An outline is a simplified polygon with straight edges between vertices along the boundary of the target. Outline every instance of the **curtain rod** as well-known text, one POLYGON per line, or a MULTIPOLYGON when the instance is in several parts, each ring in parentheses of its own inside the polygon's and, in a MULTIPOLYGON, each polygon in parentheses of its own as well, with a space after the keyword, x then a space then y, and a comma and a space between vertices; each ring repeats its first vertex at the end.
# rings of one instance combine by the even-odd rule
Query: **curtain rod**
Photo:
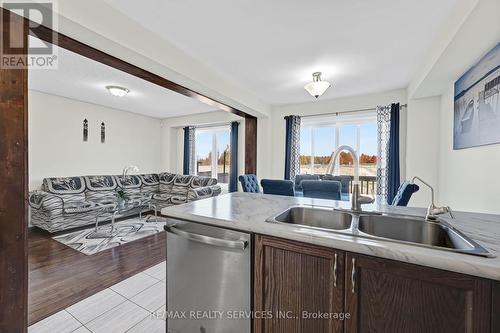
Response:
MULTIPOLYGON (((354 113, 366 111, 374 111, 378 108, 376 107, 371 108, 359 109, 354 110, 342 111, 326 113, 317 114, 311 115, 301 116, 301 118, 305 118, 321 116, 330 115, 334 115, 338 116, 342 114, 354 113)), ((405 107, 407 107, 407 104, 400 104, 400 108, 405 107)), ((390 105, 386 106, 382 106, 382 108, 390 108, 390 105)))

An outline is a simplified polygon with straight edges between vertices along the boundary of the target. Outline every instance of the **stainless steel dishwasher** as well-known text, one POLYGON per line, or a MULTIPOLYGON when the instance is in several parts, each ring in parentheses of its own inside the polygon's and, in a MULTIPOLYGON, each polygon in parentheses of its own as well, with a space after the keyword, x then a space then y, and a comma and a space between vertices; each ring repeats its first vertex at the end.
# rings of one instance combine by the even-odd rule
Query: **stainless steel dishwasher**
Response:
POLYGON ((167 332, 174 333, 236 333, 250 333, 251 323, 249 318, 251 307, 251 239, 250 234, 195 223, 169 219, 165 228, 167 232, 167 332))

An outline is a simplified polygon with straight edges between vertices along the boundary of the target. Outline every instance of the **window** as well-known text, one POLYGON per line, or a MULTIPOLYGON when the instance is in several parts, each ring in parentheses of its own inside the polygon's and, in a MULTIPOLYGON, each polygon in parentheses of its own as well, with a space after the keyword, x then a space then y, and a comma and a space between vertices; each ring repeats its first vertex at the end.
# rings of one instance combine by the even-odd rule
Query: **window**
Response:
POLYGON ((195 148, 196 160, 196 175, 216 178, 219 183, 227 184, 229 182, 230 162, 230 129, 227 127, 209 127, 205 128, 196 128, 195 148))
MULTIPOLYGON (((375 113, 363 113, 359 115, 320 117, 322 118, 310 117, 311 118, 303 117, 301 129, 300 146, 300 170, 302 174, 325 174, 330 161, 332 152, 338 147, 342 145, 348 145, 354 148, 358 154, 360 159, 360 170, 359 175, 368 179, 374 181, 377 172, 376 168, 377 158, 377 127, 375 113)), ((346 152, 341 152, 337 164, 336 169, 340 175, 354 175, 353 159, 350 153, 346 152)))
POLYGON ((216 135, 217 149, 218 153, 217 162, 217 177, 213 178, 217 178, 219 183, 229 183, 230 161, 230 154, 231 156, 230 147, 230 130, 229 129, 217 132, 216 135))
POLYGON ((312 128, 307 128, 301 127, 300 140, 300 171, 301 174, 306 174, 311 173, 312 165, 312 161, 311 156, 313 155, 312 151, 313 147, 312 140, 312 128))

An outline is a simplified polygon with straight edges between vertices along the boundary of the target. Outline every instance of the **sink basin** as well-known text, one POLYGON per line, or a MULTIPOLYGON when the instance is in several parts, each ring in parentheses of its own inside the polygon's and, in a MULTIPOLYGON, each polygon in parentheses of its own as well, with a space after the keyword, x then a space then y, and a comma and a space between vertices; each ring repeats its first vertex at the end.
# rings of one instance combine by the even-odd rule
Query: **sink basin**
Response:
POLYGON ((404 242, 430 247, 442 248, 454 251, 486 256, 491 256, 488 251, 460 232, 444 222, 431 222, 421 218, 413 218, 396 216, 376 215, 363 215, 359 217, 358 230, 368 235, 386 239, 404 242))
POLYGON ((301 206, 299 207, 292 207, 272 218, 271 217, 271 222, 278 222, 305 226, 319 228, 337 230, 343 230, 351 228, 352 216, 351 214, 334 210, 330 208, 306 207, 301 206))
POLYGON ((488 257, 495 257, 491 253, 445 221, 428 221, 423 218, 400 215, 385 215, 376 212, 366 213, 358 213, 350 211, 334 210, 328 207, 308 206, 294 206, 266 220, 268 222, 294 225, 331 232, 337 232, 354 236, 396 242, 442 250, 488 257))

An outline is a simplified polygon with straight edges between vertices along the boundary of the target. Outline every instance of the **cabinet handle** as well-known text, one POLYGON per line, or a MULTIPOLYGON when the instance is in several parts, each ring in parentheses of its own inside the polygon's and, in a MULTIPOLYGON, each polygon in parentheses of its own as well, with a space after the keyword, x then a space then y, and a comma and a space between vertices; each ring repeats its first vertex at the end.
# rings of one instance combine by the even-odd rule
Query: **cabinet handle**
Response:
POLYGON ((351 283, 352 287, 351 289, 352 293, 355 293, 355 277, 356 269, 355 262, 355 258, 352 258, 352 264, 351 279, 351 283))
POLYGON ((338 255, 336 252, 334 255, 334 266, 333 270, 334 280, 334 287, 337 287, 337 273, 338 259, 338 255))

